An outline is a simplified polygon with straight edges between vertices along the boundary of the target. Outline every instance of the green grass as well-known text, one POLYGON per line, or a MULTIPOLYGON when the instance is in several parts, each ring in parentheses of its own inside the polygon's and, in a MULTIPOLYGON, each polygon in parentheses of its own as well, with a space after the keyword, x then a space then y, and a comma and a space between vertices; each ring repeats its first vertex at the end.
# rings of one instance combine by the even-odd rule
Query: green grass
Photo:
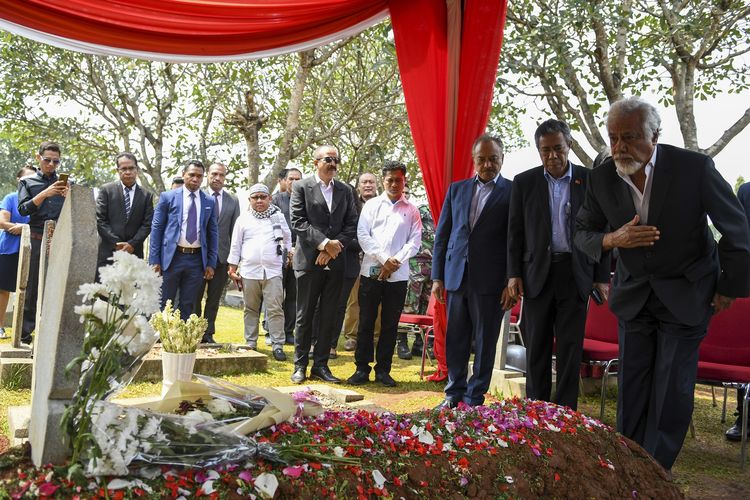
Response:
MULTIPOLYGON (((687 436, 683 449, 673 469, 675 480, 689 498, 741 497, 750 498, 750 466, 742 473, 739 468, 739 444, 727 442, 724 438, 724 432, 734 421, 733 413, 735 406, 736 391, 729 391, 727 423, 720 423, 722 390, 717 388, 717 407, 712 406, 710 387, 697 386, 694 417, 696 437, 687 436)), ((443 398, 443 385, 419 380, 420 359, 416 358, 409 361, 400 360, 394 355, 392 375, 399 385, 394 388, 387 388, 375 383, 354 387, 345 384, 341 387, 354 389, 376 404, 397 413, 405 413, 433 407, 443 398)), ((224 377, 237 384, 267 387, 291 386, 293 346, 284 346, 289 361, 279 363, 272 358, 270 347, 265 345, 261 336, 258 351, 268 355, 267 371, 259 373, 224 377)), ((215 338, 221 343, 244 343, 242 310, 222 307, 219 313, 215 338)), ((7 406, 29 404, 30 390, 2 390, 0 392, 0 432, 8 433, 7 406)), ((354 353, 343 351, 343 335, 338 348, 339 358, 329 362, 333 374, 344 379, 354 372, 354 353)), ((161 383, 137 383, 128 387, 119 397, 134 397, 158 395, 161 389, 161 383)), ((579 411, 595 417, 599 415, 598 394, 581 397, 579 411)), ((616 401, 613 392, 609 397, 605 410, 604 422, 615 428, 616 401)), ((433 371, 428 364, 426 372, 433 371)))

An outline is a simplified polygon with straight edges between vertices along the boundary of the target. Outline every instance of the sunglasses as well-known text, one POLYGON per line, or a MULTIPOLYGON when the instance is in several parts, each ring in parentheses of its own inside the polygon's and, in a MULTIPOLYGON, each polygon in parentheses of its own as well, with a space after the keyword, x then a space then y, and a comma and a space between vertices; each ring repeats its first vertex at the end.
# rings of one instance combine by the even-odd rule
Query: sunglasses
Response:
POLYGON ((327 163, 331 163, 340 164, 342 160, 338 157, 326 156, 327 157, 317 158, 316 161, 323 161, 327 163))
POLYGON ((41 160, 46 163, 51 163, 54 165, 58 165, 62 162, 61 161, 60 159, 54 159, 50 158, 42 157, 41 160))

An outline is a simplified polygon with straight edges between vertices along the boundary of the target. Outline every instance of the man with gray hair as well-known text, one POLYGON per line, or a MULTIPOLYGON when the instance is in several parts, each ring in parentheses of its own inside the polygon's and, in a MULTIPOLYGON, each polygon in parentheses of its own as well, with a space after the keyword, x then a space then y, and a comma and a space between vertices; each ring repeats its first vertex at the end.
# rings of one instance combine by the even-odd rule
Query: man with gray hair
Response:
POLYGON ((273 357, 278 361, 287 360, 283 348, 285 340, 284 327, 282 272, 285 251, 291 248, 291 234, 284 217, 279 208, 271 204, 271 195, 265 184, 254 184, 249 191, 249 210, 239 217, 234 227, 229 254, 227 259, 229 275, 242 291, 245 304, 244 317, 244 334, 247 345, 252 349, 257 349, 260 309, 264 304, 266 321, 269 329, 268 334, 272 341, 273 357))
POLYGON ((616 429, 642 446, 669 472, 681 449, 692 415, 699 347, 712 315, 730 307, 734 298, 750 295, 750 234, 739 202, 708 156, 669 145, 659 144, 660 118, 654 107, 637 96, 613 103, 606 121, 612 156, 591 172, 584 202, 576 218, 575 245, 596 262, 617 247, 619 256, 609 298, 610 307, 619 320, 618 412, 616 429), (707 216, 722 235, 717 245, 707 221, 707 216))

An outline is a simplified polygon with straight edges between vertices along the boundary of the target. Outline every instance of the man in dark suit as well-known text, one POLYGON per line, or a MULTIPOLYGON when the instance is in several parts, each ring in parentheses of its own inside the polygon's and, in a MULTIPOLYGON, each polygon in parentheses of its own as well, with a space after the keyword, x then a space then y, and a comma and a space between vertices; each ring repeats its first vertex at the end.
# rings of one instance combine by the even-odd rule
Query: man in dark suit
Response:
POLYGON ((665 469, 670 470, 680 450, 691 419, 699 348, 712 314, 730 307, 734 298, 750 295, 750 238, 745 217, 739 202, 708 156, 669 145, 657 144, 660 130, 660 118, 655 108, 637 96, 617 101, 610 109, 606 124, 611 146, 612 157, 590 173, 585 199, 576 219, 575 245, 596 261, 613 248, 618 248, 619 256, 609 298, 610 308, 619 319, 618 411, 617 430, 642 445, 665 469), (707 222, 708 216, 722 236, 717 246, 707 222))
POLYGON ((174 301, 179 290, 179 303, 175 307, 180 310, 182 319, 187 319, 194 311, 199 289, 204 279, 212 280, 217 263, 218 243, 218 224, 213 199, 200 191, 204 173, 204 166, 199 160, 191 160, 183 169, 184 186, 161 194, 154 213, 150 243, 149 262, 163 277, 161 307, 163 308, 167 300, 174 301))
POLYGON ((293 261, 293 266, 297 280, 297 329, 295 341, 295 369, 291 378, 294 383, 301 383, 305 381, 313 328, 313 322, 316 306, 320 301, 320 328, 314 352, 310 377, 329 382, 340 383, 340 379, 332 375, 328 366, 331 338, 339 304, 345 263, 340 253, 356 237, 357 213, 351 188, 333 179, 341 160, 335 147, 326 145, 318 147, 313 154, 313 161, 316 171, 314 175, 293 184, 291 199, 291 216, 292 230, 298 235, 293 261))
POLYGON ((208 168, 208 187, 204 192, 214 200, 215 211, 218 219, 218 249, 217 262, 213 279, 204 281, 200 288, 196 304, 195 313, 201 315, 201 303, 205 292, 206 294, 206 301, 203 315, 207 320, 208 325, 201 342, 214 344, 215 324, 221 298, 227 283, 228 276, 227 272, 228 268, 227 260, 229 252, 233 228, 236 221, 240 214, 240 206, 236 197, 224 190, 227 168, 224 164, 216 162, 208 168))
POLYGON ((100 238, 98 250, 97 269, 106 265, 115 251, 122 250, 143 258, 143 245, 150 232, 154 208, 153 194, 140 187, 136 182, 139 170, 137 160, 134 155, 128 152, 123 152, 118 154, 115 160, 119 181, 103 185, 98 192, 96 207, 97 227, 100 238))
POLYGON ((595 264, 582 251, 573 248, 574 218, 583 201, 589 171, 581 166, 572 164, 568 159, 572 137, 566 122, 550 119, 540 124, 535 133, 535 143, 543 164, 514 177, 510 206, 508 241, 508 292, 512 300, 524 299, 523 332, 527 355, 526 396, 530 399, 550 401, 577 409, 579 375, 588 297, 593 284, 604 299, 608 296, 609 258, 595 264), (551 400, 553 343, 556 351, 556 397, 551 400))
MULTIPOLYGON (((284 291, 284 301, 283 305, 284 315, 285 344, 294 344, 294 338, 296 319, 296 300, 297 296, 296 283, 296 279, 291 264, 291 259, 293 256, 293 248, 289 253, 283 267, 282 283, 284 291)), ((284 182, 285 190, 281 190, 273 195, 272 201, 281 211, 284 216, 288 226, 291 231, 290 203, 292 186, 302 178, 301 171, 295 168, 284 169, 285 175, 284 182)), ((296 245, 296 233, 292 230, 292 245, 296 245)))
MULTIPOLYGON (((736 413, 737 417, 733 426, 728 429, 725 434, 726 438, 731 441, 741 441, 742 433, 742 420, 743 416, 742 409, 742 402, 745 397, 745 389, 741 387, 737 391, 737 408, 736 413)), ((737 196, 745 212, 745 214, 750 228, 750 181, 741 185, 737 193, 737 196)))
POLYGON ((445 399, 437 408, 455 408, 460 401, 472 406, 483 404, 490 382, 503 310, 511 307, 506 287, 507 222, 512 183, 500 175, 503 158, 503 145, 498 137, 483 134, 473 144, 472 155, 477 176, 451 184, 444 202, 435 236, 432 265, 433 293, 438 301, 444 303, 447 290, 446 354, 448 371, 448 382, 445 388, 445 399), (473 338, 475 353, 472 378, 467 382, 468 367, 473 338))

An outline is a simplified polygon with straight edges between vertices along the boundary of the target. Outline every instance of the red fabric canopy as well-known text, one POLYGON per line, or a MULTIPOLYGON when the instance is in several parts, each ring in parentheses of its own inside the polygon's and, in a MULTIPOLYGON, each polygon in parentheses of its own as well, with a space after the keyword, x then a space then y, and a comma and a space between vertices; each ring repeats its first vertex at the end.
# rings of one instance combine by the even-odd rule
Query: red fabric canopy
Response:
MULTIPOLYGON (((254 58, 306 49, 355 34, 378 21, 390 12, 411 130, 433 216, 438 220, 445 192, 452 181, 466 178, 472 174, 471 143, 484 131, 489 114, 505 20, 506 0, 109 0, 0 0, 0 28, 51 44, 90 53, 121 55, 161 60, 202 62, 244 58, 254 58)), ((439 306, 436 310, 436 334, 438 342, 444 337, 445 309, 439 306)), ((444 352, 436 349, 444 369, 444 352)))

